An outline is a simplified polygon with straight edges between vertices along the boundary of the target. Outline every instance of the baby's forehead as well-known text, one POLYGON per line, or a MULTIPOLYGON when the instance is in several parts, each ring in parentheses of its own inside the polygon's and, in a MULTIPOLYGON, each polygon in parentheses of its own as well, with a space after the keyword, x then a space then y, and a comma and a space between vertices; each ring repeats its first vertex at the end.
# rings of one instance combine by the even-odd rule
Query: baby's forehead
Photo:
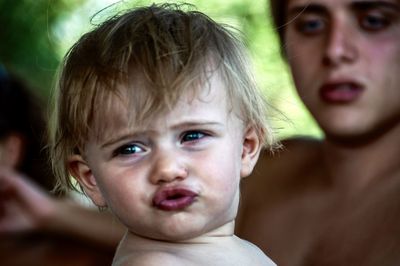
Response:
POLYGON ((183 95, 185 96, 185 101, 204 100, 204 101, 211 100, 216 96, 210 92, 216 90, 222 90, 226 99, 230 98, 228 94, 228 83, 225 78, 221 75, 220 71, 216 69, 201 73, 197 75, 190 76, 179 79, 173 78, 168 82, 161 84, 154 83, 142 74, 132 70, 130 78, 120 82, 111 90, 107 94, 111 94, 101 98, 99 105, 107 105, 111 107, 122 104, 121 109, 127 108, 140 107, 139 111, 143 112, 146 106, 156 103, 162 113, 167 108, 172 109, 176 103, 182 99, 183 95), (110 102, 102 103, 101 100, 110 102))
POLYGON ((200 103, 205 103, 215 101, 220 105, 230 110, 232 109, 232 101, 228 95, 225 82, 218 75, 214 75, 208 79, 179 90, 179 95, 174 95, 175 92, 171 91, 171 95, 155 95, 148 92, 152 89, 140 82, 131 82, 123 84, 119 84, 117 89, 115 90, 106 97, 102 97, 96 105, 99 106, 94 108, 98 110, 93 117, 92 132, 96 133, 98 138, 111 134, 114 129, 119 129, 129 127, 145 128, 150 124, 157 120, 161 120, 173 111, 178 114, 187 112, 189 107, 200 103))

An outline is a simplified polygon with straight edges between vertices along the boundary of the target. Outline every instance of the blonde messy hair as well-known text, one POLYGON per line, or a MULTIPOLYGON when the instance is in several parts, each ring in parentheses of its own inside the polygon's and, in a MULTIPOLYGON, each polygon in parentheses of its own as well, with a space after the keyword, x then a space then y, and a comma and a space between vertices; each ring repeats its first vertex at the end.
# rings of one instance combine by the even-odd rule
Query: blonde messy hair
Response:
POLYGON ((172 108, 182 93, 188 88, 200 89, 199 84, 204 84, 213 72, 217 72, 223 79, 232 108, 238 109, 245 125, 254 125, 262 142, 270 145, 272 135, 266 119, 266 106, 263 98, 257 87, 249 70, 250 66, 242 43, 231 30, 219 24, 200 12, 191 10, 182 10, 189 5, 166 4, 137 8, 110 18, 93 30, 87 33, 69 50, 61 66, 56 91, 55 109, 53 113, 51 134, 51 157, 54 170, 58 180, 58 188, 65 190, 76 189, 69 175, 67 159, 74 154, 81 154, 89 135, 99 129, 100 122, 115 103, 115 96, 122 98, 121 86, 129 96, 129 107, 133 116, 133 121, 139 123, 152 116, 172 108), (213 67, 210 71, 210 61, 213 67))

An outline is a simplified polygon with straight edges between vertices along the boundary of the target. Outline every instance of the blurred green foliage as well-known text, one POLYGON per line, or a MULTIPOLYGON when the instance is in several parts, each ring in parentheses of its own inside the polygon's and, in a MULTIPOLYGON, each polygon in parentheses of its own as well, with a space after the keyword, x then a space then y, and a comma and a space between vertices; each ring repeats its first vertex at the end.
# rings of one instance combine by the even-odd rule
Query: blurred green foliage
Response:
POLYGON ((1 27, 0 34, 0 61, 6 68, 24 78, 28 84, 38 90, 40 94, 47 95, 51 85, 54 73, 59 61, 59 56, 52 42, 51 29, 54 24, 65 12, 72 11, 73 7, 77 5, 78 1, 20 0, 0 0, 0 23, 1 27))
MULTIPOLYGON (((166 1, 120 1, 108 8, 106 7, 118 1, 106 0, 0 0, 0 22, 2 26, 0 33, 0 60, 7 68, 23 77, 44 96, 48 96, 59 62, 68 49, 81 35, 103 19, 117 10, 132 6, 166 1), (92 15, 101 10, 101 11, 92 20, 92 15)), ((186 0, 196 6, 198 10, 204 12, 217 21, 231 25, 242 31, 254 62, 255 75, 261 86, 271 103, 278 111, 271 114, 273 124, 281 138, 293 135, 309 135, 320 136, 321 133, 300 102, 292 87, 292 83, 285 64, 281 59, 276 37, 269 19, 267 1, 239 0, 186 0)))

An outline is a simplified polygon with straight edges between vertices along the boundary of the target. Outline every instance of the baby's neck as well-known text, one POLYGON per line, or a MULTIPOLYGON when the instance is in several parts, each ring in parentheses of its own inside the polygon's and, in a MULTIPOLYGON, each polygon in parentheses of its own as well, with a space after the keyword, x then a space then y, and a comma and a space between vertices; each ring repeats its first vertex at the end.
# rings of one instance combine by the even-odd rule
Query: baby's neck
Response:
POLYGON ((234 235, 234 227, 235 223, 232 221, 220 227, 201 235, 188 239, 177 241, 176 240, 177 243, 186 244, 198 244, 213 243, 226 240, 232 238, 234 235))
POLYGON ((218 266, 238 266, 247 265, 258 266, 275 265, 261 250, 252 244, 237 237, 233 234, 234 226, 234 221, 232 221, 216 229, 201 235, 184 240, 170 240, 170 241, 154 239, 142 236, 128 231, 120 244, 114 257, 113 266, 128 265, 156 265, 195 266, 211 265, 218 266))
POLYGON ((128 231, 124 238, 128 241, 133 241, 136 243, 140 243, 144 245, 155 245, 159 244, 161 245, 176 244, 180 246, 187 244, 207 244, 216 243, 221 241, 225 241, 232 238, 234 235, 234 227, 235 223, 233 221, 222 225, 222 226, 200 235, 189 238, 183 239, 170 239, 154 238, 145 236, 128 231))
MULTIPOLYGON (((125 235, 121 241, 114 258, 114 262, 113 265, 121 265, 125 264, 119 262, 123 261, 133 262, 139 257, 163 257, 167 254, 173 254, 174 260, 183 261, 189 261, 196 262, 192 265, 204 265, 206 260, 218 254, 223 254, 225 249, 230 247, 232 249, 238 245, 237 243, 240 239, 233 235, 233 225, 227 224, 217 229, 196 237, 182 240, 169 240, 155 239, 139 235, 129 231, 125 235)), ((187 265, 184 263, 179 263, 175 265, 187 265)), ((134 262, 132 265, 136 265, 134 262)))

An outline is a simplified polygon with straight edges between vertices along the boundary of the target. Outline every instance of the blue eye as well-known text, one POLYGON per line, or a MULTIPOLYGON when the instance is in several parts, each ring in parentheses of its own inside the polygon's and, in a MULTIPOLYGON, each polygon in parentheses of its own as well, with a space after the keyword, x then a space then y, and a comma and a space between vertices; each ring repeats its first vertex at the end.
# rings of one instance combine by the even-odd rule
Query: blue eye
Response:
POLYGON ((182 137, 181 142, 195 141, 203 138, 207 135, 206 134, 198 131, 191 131, 184 133, 184 135, 182 137))
POLYGON ((297 21, 296 27, 297 31, 304 34, 309 35, 317 34, 323 30, 325 25, 324 21, 320 19, 305 19, 298 22, 297 21))
POLYGON ((116 154, 127 155, 135 154, 144 151, 144 149, 137 145, 133 144, 128 144, 130 145, 125 145, 117 149, 116 154))

